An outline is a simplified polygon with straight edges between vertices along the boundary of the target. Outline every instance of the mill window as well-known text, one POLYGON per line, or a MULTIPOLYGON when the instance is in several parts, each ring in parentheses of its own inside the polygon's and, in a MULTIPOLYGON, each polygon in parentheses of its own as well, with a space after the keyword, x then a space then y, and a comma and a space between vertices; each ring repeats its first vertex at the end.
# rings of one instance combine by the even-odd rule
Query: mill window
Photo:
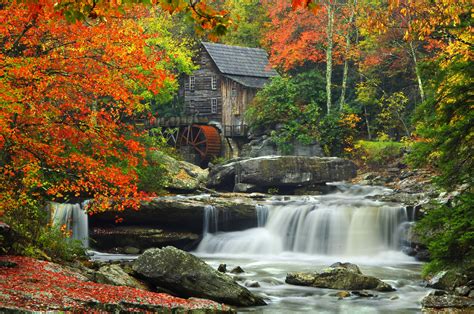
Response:
POLYGON ((215 114, 216 112, 217 114, 217 99, 215 98, 211 98, 211 113, 215 114))
POLYGON ((217 76, 213 75, 211 78, 211 89, 213 90, 217 90, 217 76))
POLYGON ((189 79, 189 87, 190 91, 194 91, 195 89, 195 76, 190 76, 189 79))

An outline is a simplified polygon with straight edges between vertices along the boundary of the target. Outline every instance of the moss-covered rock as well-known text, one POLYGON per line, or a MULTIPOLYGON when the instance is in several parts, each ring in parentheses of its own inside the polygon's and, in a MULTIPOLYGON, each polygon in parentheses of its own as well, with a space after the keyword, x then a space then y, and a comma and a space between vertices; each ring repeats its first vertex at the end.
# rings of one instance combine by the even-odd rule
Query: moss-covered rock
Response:
POLYGON ((167 247, 162 249, 151 249, 142 254, 133 264, 133 268, 135 272, 152 284, 170 291, 182 297, 193 297, 206 298, 232 305, 243 306, 266 305, 262 298, 255 295, 245 288, 239 285, 229 276, 214 269, 196 256, 173 247, 167 247))
POLYGON ((469 280, 467 276, 453 270, 443 271, 439 272, 433 277, 429 280, 427 286, 432 288, 450 291, 454 291, 456 287, 462 286, 466 284, 469 280))
POLYGON ((158 160, 167 173, 167 179, 164 184, 164 188, 170 190, 187 191, 189 192, 197 190, 202 185, 204 185, 208 175, 208 171, 188 162, 180 160, 177 160, 163 153, 156 151, 153 157, 154 159, 158 160))
POLYGON ((285 282, 290 284, 323 288, 343 290, 362 290, 367 289, 385 292, 396 290, 388 284, 375 277, 364 275, 360 272, 359 268, 355 265, 346 263, 337 263, 320 273, 315 272, 311 273, 300 272, 288 273, 285 282))

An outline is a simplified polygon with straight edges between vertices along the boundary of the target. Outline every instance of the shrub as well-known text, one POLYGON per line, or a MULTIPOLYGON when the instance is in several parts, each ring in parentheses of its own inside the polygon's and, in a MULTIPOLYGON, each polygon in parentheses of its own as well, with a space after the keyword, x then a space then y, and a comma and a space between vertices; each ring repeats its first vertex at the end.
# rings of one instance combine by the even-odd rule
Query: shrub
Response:
POLYGON ((370 168, 377 169, 385 167, 391 162, 392 162, 398 158, 402 157, 403 153, 404 144, 399 142, 385 141, 369 141, 359 140, 355 145, 353 154, 355 158, 361 165, 370 168))
POLYGON ((438 206, 428 212, 422 220, 418 222, 416 227, 417 233, 421 235, 422 241, 427 245, 433 260, 425 266, 424 271, 425 274, 436 272, 446 268, 456 267, 458 268, 473 267, 474 257, 474 193, 470 192, 464 192, 456 197, 447 204, 438 206))

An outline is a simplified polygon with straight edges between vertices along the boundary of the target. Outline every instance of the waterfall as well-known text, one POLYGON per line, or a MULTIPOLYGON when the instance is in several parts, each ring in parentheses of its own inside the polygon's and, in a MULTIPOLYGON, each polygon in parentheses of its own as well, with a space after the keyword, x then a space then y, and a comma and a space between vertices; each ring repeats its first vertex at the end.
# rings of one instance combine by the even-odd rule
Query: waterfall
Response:
POLYGON ((215 234, 211 234, 202 241, 197 250, 204 253, 259 254, 276 254, 286 251, 325 255, 342 256, 371 256, 381 251, 400 250, 401 227, 408 219, 406 208, 372 200, 366 197, 375 194, 374 190, 368 189, 349 189, 337 193, 321 196, 297 196, 274 198, 264 204, 256 207, 258 223, 258 228, 235 232, 222 232, 215 234))
POLYGON ((258 204, 257 206, 256 204, 257 221, 257 225, 258 227, 262 227, 265 226, 268 216, 268 207, 263 205, 258 204))
POLYGON ((203 230, 203 234, 204 236, 208 234, 209 233, 217 232, 218 230, 218 212, 216 208, 214 206, 210 205, 206 205, 204 209, 203 230))
POLYGON ((80 240, 86 248, 89 247, 88 222, 88 216, 85 210, 86 205, 90 201, 86 201, 81 204, 67 204, 51 202, 49 205, 50 209, 51 217, 51 221, 53 225, 60 226, 66 225, 66 230, 72 232, 71 238, 75 240, 80 240))

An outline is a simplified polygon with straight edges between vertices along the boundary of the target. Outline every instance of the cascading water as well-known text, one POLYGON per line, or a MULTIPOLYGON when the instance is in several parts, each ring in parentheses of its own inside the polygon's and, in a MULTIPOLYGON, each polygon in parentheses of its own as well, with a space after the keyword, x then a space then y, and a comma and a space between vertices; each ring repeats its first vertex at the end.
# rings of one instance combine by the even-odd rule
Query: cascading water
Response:
POLYGON ((342 192, 322 196, 286 197, 276 197, 257 207, 258 228, 235 232, 208 234, 201 242, 197 250, 202 253, 261 254, 277 254, 287 251, 323 255, 352 256, 370 256, 382 251, 399 250, 400 234, 400 226, 408 220, 405 208, 372 200, 366 197, 384 192, 379 189, 358 187, 348 188, 343 187, 342 192))
POLYGON ((206 205, 204 209, 203 230, 203 235, 205 236, 210 233, 219 231, 218 230, 218 214, 219 214, 217 210, 214 206, 210 205, 206 205))
POLYGON ((268 211, 269 213, 268 207, 264 205, 258 204, 257 206, 256 204, 257 222, 257 226, 260 227, 264 227, 267 221, 268 217, 268 211))
POLYGON ((72 232, 71 238, 75 240, 80 240, 86 248, 89 246, 88 221, 88 217, 85 208, 89 201, 86 201, 81 204, 70 204, 50 202, 50 206, 51 220, 53 225, 60 226, 66 225, 66 230, 72 232))

